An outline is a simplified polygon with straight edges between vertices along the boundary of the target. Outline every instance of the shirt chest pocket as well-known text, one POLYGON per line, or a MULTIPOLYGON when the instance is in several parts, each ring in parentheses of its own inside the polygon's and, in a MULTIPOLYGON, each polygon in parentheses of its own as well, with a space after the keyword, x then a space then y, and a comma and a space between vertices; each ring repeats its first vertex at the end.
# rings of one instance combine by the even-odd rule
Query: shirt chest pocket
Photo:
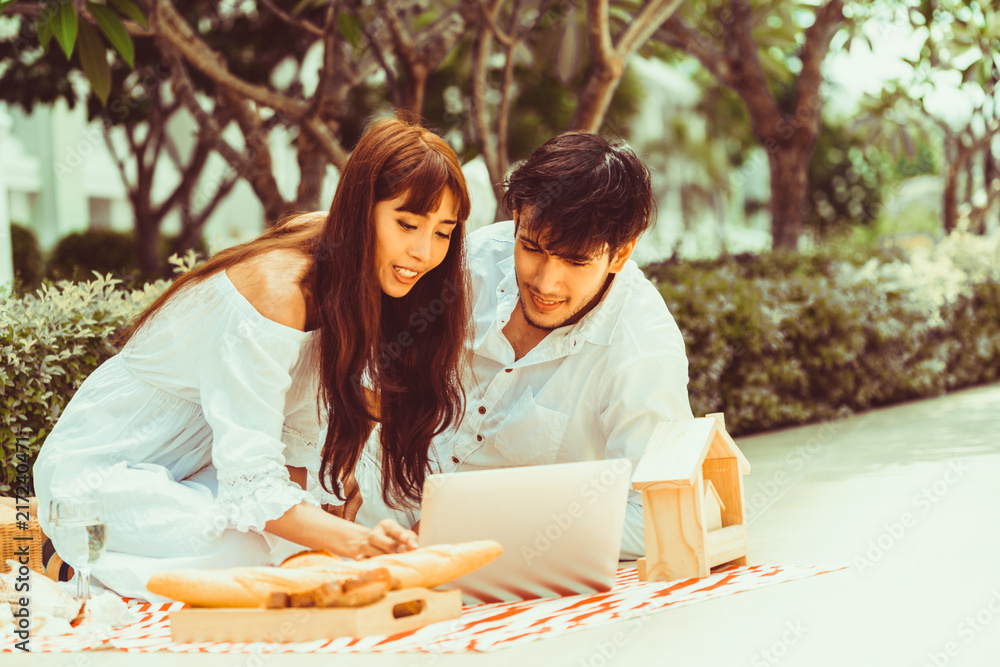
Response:
POLYGON ((554 463, 561 447, 568 421, 568 415, 552 409, 536 404, 530 390, 526 390, 510 408, 499 424, 492 438, 495 448, 506 458, 516 465, 540 465, 554 463))

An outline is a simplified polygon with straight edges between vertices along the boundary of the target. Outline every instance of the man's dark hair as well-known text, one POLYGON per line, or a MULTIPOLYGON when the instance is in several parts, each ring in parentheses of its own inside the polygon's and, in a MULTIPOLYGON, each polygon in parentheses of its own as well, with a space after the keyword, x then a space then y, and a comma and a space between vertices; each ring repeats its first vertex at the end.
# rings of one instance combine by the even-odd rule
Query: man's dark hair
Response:
POLYGON ((512 170, 504 181, 503 205, 511 212, 518 212, 520 224, 537 233, 548 252, 561 256, 599 257, 606 248, 612 256, 622 247, 637 237, 651 225, 654 208, 649 170, 628 145, 620 140, 608 140, 596 134, 573 131, 557 135, 535 150, 512 170))

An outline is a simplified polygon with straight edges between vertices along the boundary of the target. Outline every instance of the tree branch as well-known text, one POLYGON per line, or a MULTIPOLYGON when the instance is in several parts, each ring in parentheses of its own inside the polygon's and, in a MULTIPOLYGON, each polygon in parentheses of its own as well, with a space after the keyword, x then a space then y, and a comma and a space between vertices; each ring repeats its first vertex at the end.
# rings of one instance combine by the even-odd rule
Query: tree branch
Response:
POLYGON ((203 207, 198 212, 197 216, 192 216, 194 229, 191 232, 196 235, 200 233, 211 214, 222 200, 233 188, 239 180, 238 174, 233 174, 221 183, 210 201, 203 207))
POLYGON ((421 44, 422 58, 423 64, 432 72, 464 35, 466 27, 478 16, 475 4, 479 0, 462 0, 457 6, 422 31, 418 36, 418 40, 421 44))
MULTIPOLYGON (((182 176, 181 181, 171 194, 158 208, 156 212, 156 219, 160 219, 164 216, 181 201, 189 201, 191 192, 200 177, 211 154, 213 146, 211 130, 206 128, 200 128, 197 136, 196 143, 187 165, 185 165, 172 139, 164 131, 166 151, 182 176)), ((219 104, 213 111, 212 118, 216 124, 223 126, 229 121, 225 108, 219 104)), ((180 106, 179 101, 167 107, 167 115, 168 119, 180 106)))
POLYGON ((154 122, 147 122, 147 133, 141 142, 136 142, 135 135, 138 126, 133 126, 127 134, 130 147, 136 159, 136 192, 139 200, 146 200, 151 188, 151 170, 147 158, 147 153, 152 139, 152 135, 156 126, 154 122))
MULTIPOLYGON (((102 133, 109 153, 112 157, 118 170, 130 201, 134 195, 134 190, 128 177, 127 168, 117 151, 111 138, 109 128, 102 123, 102 133)), ((125 133, 128 133, 127 128, 122 128, 125 133)))
POLYGON ((322 36, 324 31, 310 21, 302 19, 295 19, 289 14, 280 9, 275 3, 270 0, 260 0, 261 3, 281 20, 286 23, 294 27, 299 28, 315 36, 322 36))
POLYGON ((588 31, 595 67, 606 68, 616 55, 610 34, 609 15, 609 5, 608 0, 588 0, 587 6, 588 31))
MULTIPOLYGON (((531 25, 524 28, 516 33, 515 37, 518 42, 522 42, 535 30, 540 26, 546 15, 553 0, 540 0, 535 20, 531 25)), ((511 32, 514 33, 514 25, 512 21, 511 32)))
POLYGON ((497 19, 497 7, 495 3, 491 5, 481 0, 477 2, 480 12, 480 17, 498 42, 505 47, 510 47, 514 45, 515 41, 513 37, 498 26, 497 19))
POLYGON ((168 135, 165 140, 165 147, 167 154, 171 161, 178 171, 181 171, 183 164, 182 158, 174 140, 168 135))
MULTIPOLYGON (((488 61, 492 51, 493 36, 488 27, 482 26, 478 32, 473 46, 472 73, 473 92, 472 97, 472 120, 486 166, 492 182, 497 183, 501 177, 496 142, 490 127, 487 97, 488 83, 488 61)), ((497 7, 501 0, 496 0, 497 7)))
POLYGON ((310 102, 308 114, 313 115, 321 111, 323 101, 330 92, 331 83, 336 70, 336 63, 335 52, 338 41, 337 37, 338 29, 337 22, 339 13, 335 4, 330 4, 327 9, 327 13, 322 36, 323 49, 322 60, 322 65, 319 72, 317 86, 310 102))
MULTIPOLYGON (((511 100, 511 95, 513 88, 514 69, 516 50, 524 37, 520 36, 505 47, 505 59, 501 87, 501 98, 497 114, 497 161, 498 173, 506 174, 508 167, 508 131, 511 100)), ((509 33, 514 33, 521 10, 522 0, 514 0, 511 12, 509 33)))
POLYGON ((186 199, 188 194, 200 177, 211 151, 209 145, 199 139, 191 158, 187 166, 178 165, 181 176, 181 181, 170 194, 156 209, 153 217, 158 220, 162 219, 182 198, 186 199))
POLYGON ((825 4, 818 8, 815 21, 805 32, 805 39, 800 56, 802 68, 797 81, 794 105, 796 120, 814 126, 818 132, 821 115, 822 101, 820 95, 820 87, 823 81, 822 64, 828 53, 831 41, 843 21, 843 0, 830 0, 825 4))
POLYGON ((639 13, 620 36, 615 48, 620 57, 627 59, 646 43, 659 28, 666 21, 676 12, 683 0, 649 0, 644 5, 639 13))
POLYGON ((734 20, 725 26, 724 31, 738 54, 738 60, 730 61, 734 74, 735 89, 746 102, 755 131, 761 138, 770 138, 775 136, 778 124, 782 117, 781 109, 771 93, 761 67, 759 59, 758 47, 752 35, 752 10, 747 0, 731 0, 730 5, 734 20))
POLYGON ((173 110, 160 107, 160 96, 157 91, 155 105, 155 110, 156 118, 151 118, 148 124, 150 132, 153 136, 154 141, 153 145, 152 164, 150 165, 151 179, 162 152, 163 143, 167 135, 167 125, 173 110), (157 131, 152 130, 155 124, 157 131))
POLYGON ((152 31, 184 58, 189 63, 222 88, 228 89, 241 98, 248 99, 291 116, 302 116, 307 110, 302 102, 276 92, 267 87, 248 83, 232 74, 229 70, 224 58, 214 51, 198 36, 178 13, 169 0, 152 0, 149 21, 152 31))
POLYGON ((338 169, 342 167, 348 158, 348 154, 339 141, 330 130, 329 126, 314 116, 311 116, 305 119, 305 127, 323 148, 326 153, 330 158, 332 162, 338 169))
POLYGON ((417 55, 415 46, 398 13, 397 2, 393 0, 385 0, 382 12, 390 31, 396 54, 408 64, 416 60, 417 55))
MULTIPOLYGON (((257 179, 257 168, 249 156, 232 146, 223 136, 223 128, 217 120, 203 109, 198 101, 194 86, 187 71, 181 56, 169 48, 161 49, 171 72, 171 85, 174 93, 192 116, 204 135, 206 141, 211 143, 214 150, 229 163, 236 173, 245 177, 263 203, 278 190, 275 182, 270 186, 262 185, 257 179)), ((273 174, 269 175, 273 182, 273 174)))
POLYGON ((427 78, 462 36, 471 18, 479 18, 479 0, 462 0, 433 23, 415 35, 408 30, 401 17, 400 3, 395 0, 386 0, 380 14, 388 27, 396 58, 406 75, 404 93, 394 95, 399 109, 406 108, 418 115, 422 110, 427 78))
POLYGON ((736 85, 732 64, 727 56, 714 48, 690 26, 674 15, 662 24, 660 28, 654 33, 656 38, 666 45, 684 52, 693 57, 711 74, 726 86, 735 89, 736 85))
POLYGON ((391 66, 386 55, 383 51, 381 42, 377 38, 377 33, 381 28, 384 23, 377 21, 365 23, 363 26, 363 31, 369 43, 371 50, 385 74, 387 86, 392 96, 393 106, 398 107, 402 105, 398 81, 394 70, 391 66), (371 30, 372 25, 376 26, 376 30, 371 30))

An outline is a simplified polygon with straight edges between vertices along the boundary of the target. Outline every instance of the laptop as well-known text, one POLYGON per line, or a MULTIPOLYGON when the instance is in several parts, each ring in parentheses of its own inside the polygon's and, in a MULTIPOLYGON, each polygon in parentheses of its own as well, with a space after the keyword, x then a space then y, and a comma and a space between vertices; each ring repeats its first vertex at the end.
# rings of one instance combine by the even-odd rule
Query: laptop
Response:
POLYGON ((465 605, 557 597, 607 591, 612 587, 616 574, 632 468, 627 459, 606 460, 428 475, 425 480, 421 509, 420 546, 490 539, 500 542, 504 550, 501 558, 442 587, 462 589, 465 605))

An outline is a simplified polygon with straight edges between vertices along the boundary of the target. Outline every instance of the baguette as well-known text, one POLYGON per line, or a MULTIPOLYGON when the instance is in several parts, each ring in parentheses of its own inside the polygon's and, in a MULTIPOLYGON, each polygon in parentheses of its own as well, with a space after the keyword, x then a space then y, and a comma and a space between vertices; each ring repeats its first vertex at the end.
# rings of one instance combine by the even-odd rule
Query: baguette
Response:
POLYGON ((316 570, 296 570, 271 567, 242 567, 222 570, 204 570, 190 569, 159 572, 149 579, 146 586, 150 592, 201 607, 222 607, 253 608, 279 604, 273 594, 280 593, 287 597, 300 596, 295 599, 303 604, 308 600, 313 600, 312 606, 355 606, 369 603, 381 598, 392 584, 388 570, 377 571, 332 573, 316 570))
POLYGON ((482 540, 456 544, 431 546, 397 554, 386 554, 359 561, 344 560, 321 551, 304 552, 294 555, 282 562, 280 568, 292 570, 310 570, 338 574, 384 568, 392 575, 393 589, 420 587, 432 588, 451 581, 482 567, 500 556, 503 550, 499 543, 491 540, 482 540))
POLYGON ((296 593, 272 592, 266 604, 267 608, 299 607, 355 607, 364 606, 380 600, 390 588, 391 579, 387 570, 382 568, 354 574, 348 577, 340 577, 332 579, 314 589, 296 593))

